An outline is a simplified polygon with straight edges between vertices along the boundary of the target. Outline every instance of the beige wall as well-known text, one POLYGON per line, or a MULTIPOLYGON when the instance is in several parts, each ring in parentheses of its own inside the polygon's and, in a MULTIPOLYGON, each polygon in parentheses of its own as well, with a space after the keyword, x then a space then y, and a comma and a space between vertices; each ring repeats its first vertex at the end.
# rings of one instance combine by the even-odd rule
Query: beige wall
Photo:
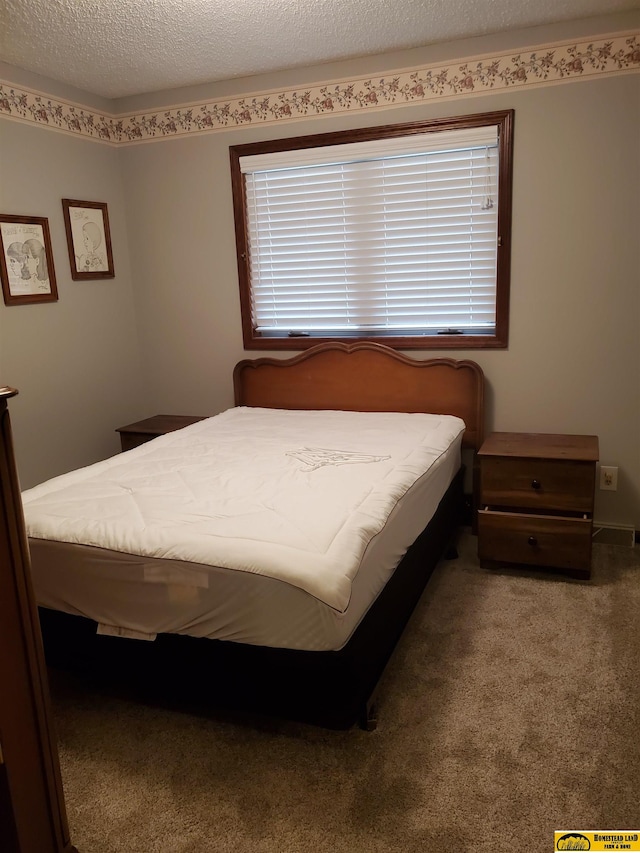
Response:
POLYGON ((10 406, 19 475, 25 489, 49 477, 113 454, 120 448, 115 428, 150 411, 142 380, 126 228, 127 222, 118 153, 114 148, 12 121, 0 121, 0 212, 48 217, 59 297, 58 302, 17 306, 0 305, 0 384, 18 388, 19 393, 10 406), (65 197, 108 202, 116 276, 113 280, 76 282, 71 279, 61 200, 65 197))
MULTIPOLYGON (((89 456, 110 453, 111 430, 121 423, 155 412, 216 413, 232 404, 232 365, 245 355, 241 337, 228 153, 229 145, 256 140, 507 108, 515 108, 515 162, 510 344, 508 350, 485 352, 451 351, 450 355, 475 358, 485 370, 488 386, 488 429, 598 434, 603 464, 620 466, 618 492, 597 492, 596 516, 600 522, 640 525, 640 191, 640 75, 629 74, 357 114, 316 118, 277 125, 229 130, 114 149, 39 129, 0 121, 3 160, 8 126, 13 162, 35 161, 56 171, 44 193, 38 181, 26 187, 15 177, 10 197, 0 188, 1 210, 52 216, 56 269, 64 272, 59 305, 0 309, 0 382, 19 385, 27 402, 15 404, 14 430, 20 433, 19 464, 32 480, 84 463, 89 456), (113 283, 70 283, 59 200, 63 195, 109 201, 117 276, 113 283), (61 386, 60 366, 81 385, 80 395, 51 393, 50 383, 61 386), (60 339, 48 329, 56 311, 66 319, 67 337, 60 339), (48 418, 56 421, 56 438, 40 446, 39 437, 48 418), (100 375, 109 392, 94 411, 85 399, 99 397, 100 375), (78 353, 78 338, 86 338, 89 356, 78 353), (119 352, 103 339, 119 334, 119 352), (27 134, 34 154, 25 154, 27 134), (4 340, 9 319, 14 331, 4 340), (29 203, 41 196, 37 210, 29 203), (28 352, 30 367, 21 366, 28 352)), ((251 91, 381 70, 385 60, 377 58, 321 69, 310 69, 146 98, 147 104, 173 104, 234 92, 251 91)), ((523 36, 499 37, 434 49, 434 59, 508 48, 523 36)), ((408 67, 430 58, 425 50, 387 58, 388 68, 408 67)), ((541 33, 549 41, 566 37, 568 25, 541 33)), ((116 105, 124 109, 145 109, 145 98, 116 105)), ((583 23, 576 27, 576 37, 589 28, 583 23)))

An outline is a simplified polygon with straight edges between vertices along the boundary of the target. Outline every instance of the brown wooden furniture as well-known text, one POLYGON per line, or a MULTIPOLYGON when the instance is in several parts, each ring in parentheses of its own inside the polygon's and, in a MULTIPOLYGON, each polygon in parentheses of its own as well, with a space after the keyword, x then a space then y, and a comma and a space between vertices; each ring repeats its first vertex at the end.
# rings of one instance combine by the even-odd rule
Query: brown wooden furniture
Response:
POLYGON ((204 419, 204 416, 166 415, 156 415, 146 419, 121 427, 116 430, 120 435, 122 451, 126 451, 134 448, 157 437, 193 424, 204 419))
POLYGON ((456 415, 464 420, 466 428, 462 445, 477 450, 482 443, 484 426, 484 376, 478 364, 472 361, 443 358, 416 360, 380 344, 369 342, 350 344, 332 342, 319 345, 291 359, 263 358, 242 360, 236 365, 233 376, 236 405, 291 409, 419 412, 456 415))
POLYGON ((478 516, 478 552, 482 566, 529 566, 556 569, 577 578, 588 579, 590 574, 596 463, 598 459, 598 440, 597 436, 514 433, 496 432, 489 436, 479 451, 480 471, 480 510, 478 516))
POLYGON ((30 577, 30 565, 21 499, 15 467, 11 429, 7 400, 18 392, 13 389, 0 387, 0 849, 5 853, 70 853, 76 849, 70 844, 56 744, 51 722, 47 674, 37 613, 30 577))
MULTIPOLYGON (((303 651, 160 633, 153 643, 97 635, 95 622, 42 608, 41 615, 48 660, 53 665, 70 667, 102 680, 111 679, 121 686, 124 679, 143 695, 183 707, 195 702, 197 706, 250 710, 345 730, 358 721, 371 728, 373 695, 378 680, 436 564, 455 539, 462 511, 462 474, 460 470, 428 525, 406 554, 346 645, 338 651, 303 651)), ((325 343, 291 359, 262 358, 240 361, 233 372, 236 405, 274 408, 422 412, 459 415, 467 424, 462 445, 475 451, 482 443, 484 376, 476 362, 447 359, 414 360, 377 343, 325 343)))

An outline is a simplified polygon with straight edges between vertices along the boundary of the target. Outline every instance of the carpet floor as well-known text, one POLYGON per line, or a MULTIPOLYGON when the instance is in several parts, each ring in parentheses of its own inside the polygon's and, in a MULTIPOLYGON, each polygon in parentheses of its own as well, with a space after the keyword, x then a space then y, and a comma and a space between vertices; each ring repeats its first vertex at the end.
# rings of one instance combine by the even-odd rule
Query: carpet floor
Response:
POLYGON ((72 841, 81 853, 429 853, 540 853, 554 849, 554 830, 640 829, 640 548, 594 544, 592 581, 579 582, 537 572, 489 572, 478 567, 475 538, 467 531, 461 537, 459 558, 439 563, 379 684, 378 729, 336 732, 284 721, 226 715, 203 716, 145 705, 106 693, 61 673, 50 673, 53 710, 72 841))

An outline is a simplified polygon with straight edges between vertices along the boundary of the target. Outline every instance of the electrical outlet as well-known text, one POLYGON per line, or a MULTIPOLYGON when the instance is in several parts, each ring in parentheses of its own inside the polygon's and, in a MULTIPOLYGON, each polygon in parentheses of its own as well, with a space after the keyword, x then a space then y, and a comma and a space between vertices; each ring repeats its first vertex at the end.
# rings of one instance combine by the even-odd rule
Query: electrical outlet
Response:
POLYGON ((599 488, 602 490, 617 490, 618 470, 618 466, 600 466, 600 479, 599 488))

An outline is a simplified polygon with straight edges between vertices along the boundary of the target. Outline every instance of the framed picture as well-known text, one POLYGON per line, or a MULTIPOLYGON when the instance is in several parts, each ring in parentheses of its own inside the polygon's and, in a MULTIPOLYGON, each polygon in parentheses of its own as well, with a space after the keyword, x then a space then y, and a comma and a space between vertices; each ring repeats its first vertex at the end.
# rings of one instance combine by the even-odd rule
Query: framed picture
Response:
POLYGON ((107 207, 107 203, 62 199, 72 280, 86 280, 110 278, 115 277, 107 207))
POLYGON ((0 276, 5 305, 9 306, 43 302, 57 301, 58 297, 48 219, 39 217, 0 214, 0 276))

